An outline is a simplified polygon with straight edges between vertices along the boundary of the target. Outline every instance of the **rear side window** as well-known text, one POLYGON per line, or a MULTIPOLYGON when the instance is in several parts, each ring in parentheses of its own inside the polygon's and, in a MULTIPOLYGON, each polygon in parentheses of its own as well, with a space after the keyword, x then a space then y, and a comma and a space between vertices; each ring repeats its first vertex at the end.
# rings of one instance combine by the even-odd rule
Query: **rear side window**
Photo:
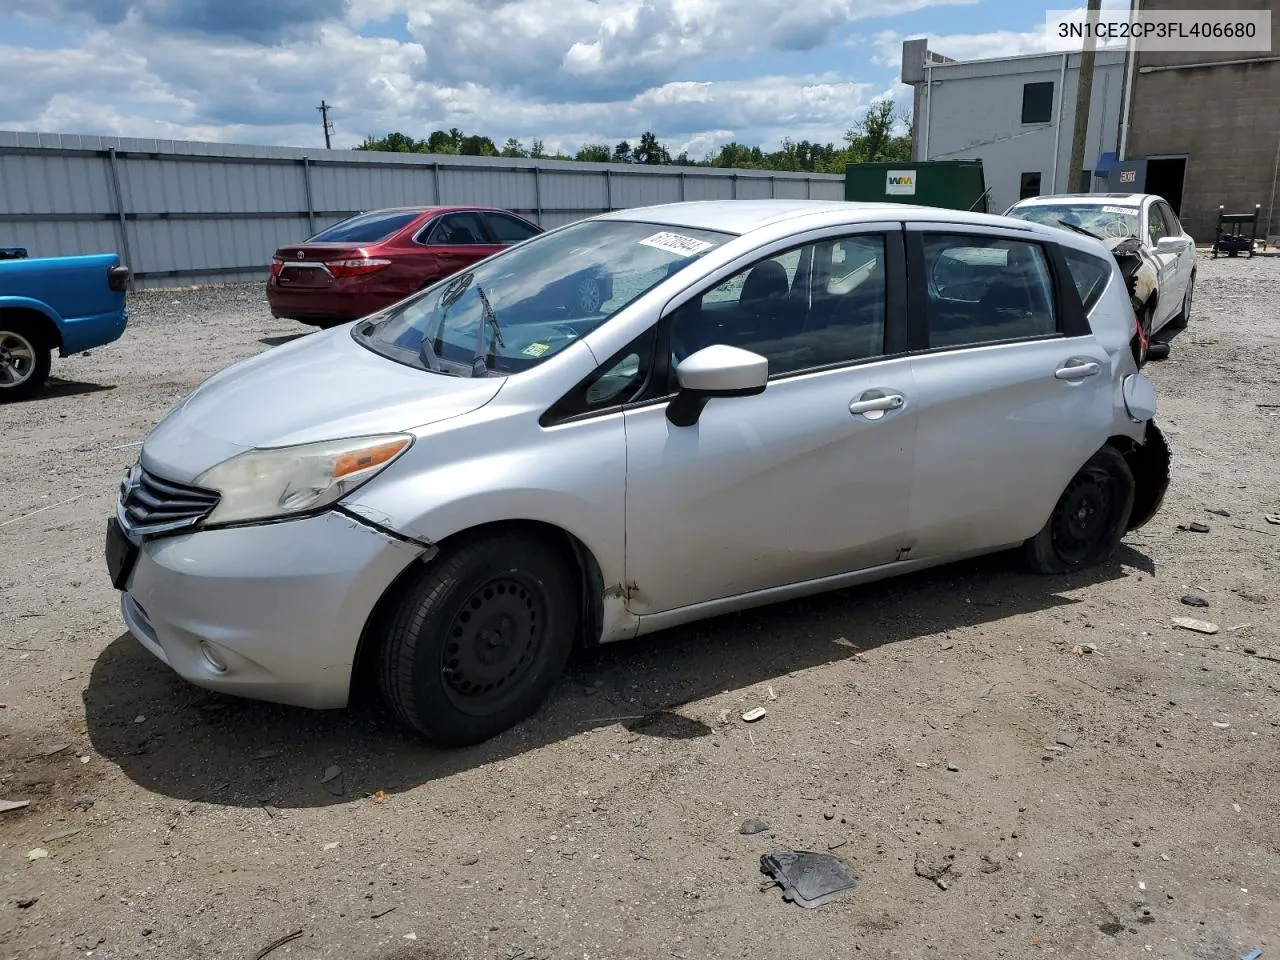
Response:
POLYGON ((524 241, 540 233, 539 229, 514 217, 501 214, 486 214, 485 218, 496 242, 503 244, 512 244, 524 241))
POLYGON ((1067 247, 1061 249, 1085 312, 1090 313, 1101 297, 1113 272, 1113 262, 1067 247))
POLYGON ((1044 250, 1037 244, 979 236, 925 234, 923 238, 925 269, 928 291, 927 306, 929 348, 954 347, 1050 335, 1058 331, 1051 274, 1044 250))
POLYGON ((420 212, 376 212, 358 215, 334 225, 310 238, 307 242, 318 242, 376 243, 386 239, 420 216, 420 212))
POLYGON ((482 245, 487 243, 484 229, 477 214, 467 212, 449 214, 442 216, 425 241, 430 245, 482 245))

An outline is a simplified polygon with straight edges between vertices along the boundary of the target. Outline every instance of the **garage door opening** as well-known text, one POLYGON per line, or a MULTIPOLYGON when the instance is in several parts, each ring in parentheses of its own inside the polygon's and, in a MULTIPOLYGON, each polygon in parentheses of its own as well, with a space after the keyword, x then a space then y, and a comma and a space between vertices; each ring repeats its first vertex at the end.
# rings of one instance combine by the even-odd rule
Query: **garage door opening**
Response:
POLYGON ((1187 156, 1168 158, 1148 158, 1147 163, 1145 192, 1163 197, 1180 218, 1182 214, 1181 206, 1186 169, 1187 156))

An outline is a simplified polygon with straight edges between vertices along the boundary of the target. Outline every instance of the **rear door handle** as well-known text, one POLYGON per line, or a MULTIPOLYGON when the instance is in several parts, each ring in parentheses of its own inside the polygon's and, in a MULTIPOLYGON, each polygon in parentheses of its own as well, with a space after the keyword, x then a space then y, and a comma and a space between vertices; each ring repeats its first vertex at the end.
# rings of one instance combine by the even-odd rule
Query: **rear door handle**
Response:
POLYGON ((849 408, 851 414, 881 415, 885 412, 901 408, 905 402, 904 396, 896 394, 879 396, 864 397, 850 403, 849 408))
POLYGON ((1055 378, 1060 380, 1077 381, 1097 375, 1101 372, 1101 365, 1096 361, 1079 358, 1072 358, 1054 372, 1055 378))

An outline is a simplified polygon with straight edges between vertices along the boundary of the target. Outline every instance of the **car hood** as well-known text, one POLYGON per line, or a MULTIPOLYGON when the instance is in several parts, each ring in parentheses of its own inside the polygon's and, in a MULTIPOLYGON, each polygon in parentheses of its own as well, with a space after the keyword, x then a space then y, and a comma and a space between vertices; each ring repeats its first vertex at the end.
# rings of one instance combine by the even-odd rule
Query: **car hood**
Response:
POLYGON ((162 420, 145 441, 141 455, 145 467, 178 482, 190 482, 203 471, 235 454, 257 447, 273 447, 413 429, 469 413, 491 401, 505 381, 500 378, 457 378, 409 367, 369 351, 351 339, 349 324, 327 331, 311 334, 232 365, 205 381, 162 420))

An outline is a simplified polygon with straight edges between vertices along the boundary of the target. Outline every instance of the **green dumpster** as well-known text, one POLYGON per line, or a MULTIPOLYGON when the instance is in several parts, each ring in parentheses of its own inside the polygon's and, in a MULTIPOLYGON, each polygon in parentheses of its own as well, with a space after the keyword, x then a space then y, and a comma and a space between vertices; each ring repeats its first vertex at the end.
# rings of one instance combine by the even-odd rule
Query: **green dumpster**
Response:
POLYGON ((945 160, 924 162, 850 163, 845 168, 845 201, 895 202, 961 210, 988 212, 988 201, 981 160, 945 160))

